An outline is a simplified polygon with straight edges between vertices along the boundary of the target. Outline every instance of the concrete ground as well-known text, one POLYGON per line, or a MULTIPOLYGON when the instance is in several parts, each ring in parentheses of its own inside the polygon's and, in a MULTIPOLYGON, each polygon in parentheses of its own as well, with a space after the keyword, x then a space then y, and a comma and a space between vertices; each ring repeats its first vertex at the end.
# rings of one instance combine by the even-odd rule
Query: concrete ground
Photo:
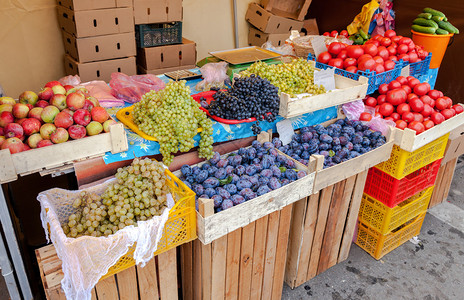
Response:
POLYGON ((422 299, 427 300, 464 299, 464 190, 462 186, 464 178, 464 159, 458 163, 447 201, 429 210, 424 221, 418 243, 407 242, 377 261, 354 243, 348 259, 293 290, 284 284, 282 299, 288 300, 311 299, 323 300, 327 299, 338 300, 358 299, 362 300, 377 299, 422 299))

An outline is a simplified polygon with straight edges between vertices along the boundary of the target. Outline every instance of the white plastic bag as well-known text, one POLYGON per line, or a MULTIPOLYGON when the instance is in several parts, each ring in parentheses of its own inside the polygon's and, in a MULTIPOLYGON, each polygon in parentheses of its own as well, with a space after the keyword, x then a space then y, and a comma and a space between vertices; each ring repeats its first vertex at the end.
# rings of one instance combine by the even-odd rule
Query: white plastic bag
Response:
POLYGON ((65 85, 69 85, 76 86, 80 85, 81 81, 79 75, 68 75, 58 80, 63 86, 65 85))
MULTIPOLYGON (((154 217, 146 221, 138 221, 138 226, 128 226, 107 237, 99 237, 85 236, 77 238, 68 238, 62 230, 61 224, 67 223, 69 215, 77 211, 72 206, 74 201, 79 195, 81 191, 71 191, 55 188, 40 193, 37 198, 41 205, 41 215, 42 225, 46 233, 47 240, 51 239, 55 247, 58 256, 61 260, 64 277, 61 283, 67 299, 84 300, 91 300, 91 291, 100 279, 128 250, 135 242, 137 243, 133 257, 138 265, 144 266, 153 256, 163 232, 164 226, 168 219, 169 211, 174 205, 171 194, 167 194, 167 207, 160 216, 154 217)), ((84 190, 90 193, 102 194, 110 184, 117 179, 113 178, 93 187, 84 190)))
POLYGON ((230 78, 227 74, 228 64, 227 62, 219 62, 217 63, 208 63, 201 67, 200 71, 204 79, 196 85, 195 89, 199 91, 203 91, 210 90, 212 87, 217 88, 225 88, 228 83, 230 82, 230 78))

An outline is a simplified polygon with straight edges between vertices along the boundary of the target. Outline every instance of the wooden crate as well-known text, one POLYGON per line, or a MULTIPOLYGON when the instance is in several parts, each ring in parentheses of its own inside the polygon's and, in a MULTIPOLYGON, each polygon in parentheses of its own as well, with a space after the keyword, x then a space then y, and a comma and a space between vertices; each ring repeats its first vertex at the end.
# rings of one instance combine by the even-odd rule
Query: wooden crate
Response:
POLYGON ((198 240, 182 245, 181 249, 182 287, 184 300, 199 299, 209 300, 232 299, 259 299, 280 300, 283 286, 288 240, 293 204, 271 213, 249 224, 215 240, 209 244, 205 245, 198 240))
POLYGON ((429 209, 441 203, 447 199, 454 174, 458 158, 454 158, 441 166, 438 172, 435 183, 435 188, 433 192, 432 197, 429 203, 429 209))
POLYGON ((267 10, 275 14, 276 15, 297 20, 303 21, 306 15, 312 0, 261 0, 261 5, 267 10))
POLYGON ((46 169, 50 169, 72 164, 75 161, 103 155, 109 151, 116 153, 128 150, 128 145, 127 138, 124 129, 123 124, 116 124, 110 127, 110 132, 93 136, 89 136, 82 139, 74 140, 59 144, 52 145, 47 147, 34 149, 27 151, 14 154, 11 154, 8 149, 0 150, 0 182, 1 184, 13 181, 17 179, 18 175, 25 175, 41 171, 46 169))
MULTIPOLYGON (((177 260, 176 247, 157 256, 142 268, 134 266, 118 273, 99 282, 92 291, 92 299, 107 300, 149 300, 156 299, 165 300, 178 299, 178 285, 177 260)), ((61 281, 63 277, 63 273, 61 267, 61 261, 58 257, 53 245, 49 245, 35 250, 42 281, 47 300, 65 300, 66 298, 61 286, 61 281)))
MULTIPOLYGON (((358 80, 354 80, 340 75, 335 74, 335 85, 336 89, 332 91, 323 94, 317 95, 298 96, 294 98, 285 93, 281 93, 280 98, 280 102, 279 115, 285 118, 289 118, 326 108, 351 102, 357 99, 361 99, 365 97, 368 89, 368 78, 360 76, 358 80)), ((307 61, 314 65, 314 61, 307 61)))
POLYGON ((291 224, 285 276, 285 281, 291 288, 295 288, 338 263, 344 261, 348 256, 351 246, 365 183, 367 176, 367 170, 323 189, 316 193, 295 203, 291 224))
MULTIPOLYGON (((426 145, 440 137, 441 137, 450 132, 462 127, 464 123, 464 113, 461 113, 431 128, 416 136, 416 132, 408 128, 406 128, 403 130, 397 128, 393 128, 395 144, 399 146, 400 148, 409 152, 412 152, 426 145)), ((464 104, 460 104, 458 105, 464 106, 464 104)))

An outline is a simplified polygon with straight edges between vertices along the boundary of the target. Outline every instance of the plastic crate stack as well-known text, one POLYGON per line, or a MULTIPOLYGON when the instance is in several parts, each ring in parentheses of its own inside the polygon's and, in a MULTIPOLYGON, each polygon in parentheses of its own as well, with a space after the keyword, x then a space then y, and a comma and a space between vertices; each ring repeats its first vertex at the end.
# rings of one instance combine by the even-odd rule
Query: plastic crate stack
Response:
POLYGON ((182 37, 182 25, 183 13, 182 0, 133 0, 134 11, 135 29, 137 48, 137 68, 139 74, 154 74, 156 75, 183 69, 190 69, 195 67, 196 59, 196 43, 182 37))
POLYGON ((122 72, 129 75, 136 75, 136 67, 135 58, 136 52, 132 0, 111 0, 93 1, 59 0, 57 9, 59 24, 62 30, 65 53, 65 70, 68 75, 80 75, 81 81, 102 80, 108 82, 113 72, 122 72))
POLYGON ((408 152, 395 145, 389 160, 380 164, 369 170, 358 216, 358 227, 355 243, 367 252, 377 260, 398 247, 413 237, 419 234, 433 191, 435 182, 447 144, 449 133, 412 152, 408 152))

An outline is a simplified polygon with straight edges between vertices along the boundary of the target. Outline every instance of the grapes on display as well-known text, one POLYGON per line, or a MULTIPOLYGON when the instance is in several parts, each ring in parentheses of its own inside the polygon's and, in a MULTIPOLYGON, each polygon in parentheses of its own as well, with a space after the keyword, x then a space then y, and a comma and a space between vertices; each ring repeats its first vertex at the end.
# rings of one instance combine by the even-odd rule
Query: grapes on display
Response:
POLYGON ((78 210, 68 217, 68 223, 62 226, 64 233, 69 237, 92 236, 97 237, 110 235, 123 228, 130 225, 137 225, 137 221, 145 221, 155 216, 159 216, 167 206, 166 201, 169 190, 166 181, 163 164, 146 158, 142 159, 135 158, 130 166, 119 168, 116 174, 116 182, 109 185, 103 194, 101 195, 84 191, 79 194, 79 197, 74 200, 73 207, 78 210))
MULTIPOLYGON (((237 152, 231 153, 225 158, 221 158, 219 153, 215 152, 212 158, 203 165, 200 169, 211 169, 215 168, 216 172, 212 174, 205 180, 200 182, 197 177, 192 185, 197 197, 214 199, 215 212, 219 212, 252 199, 270 192, 301 178, 306 176, 306 172, 301 170, 297 170, 293 160, 278 153, 275 148, 275 143, 266 143, 262 144, 257 141, 253 141, 252 146, 248 148, 240 148, 237 152)), ((196 166, 192 167, 185 165, 181 167, 181 180, 188 184, 188 179, 196 166)))
POLYGON ((312 95, 322 94, 326 92, 325 88, 321 85, 314 85, 314 67, 306 60, 302 58, 292 60, 290 63, 272 64, 267 64, 261 61, 259 61, 253 64, 247 69, 239 73, 244 76, 250 76, 254 74, 262 78, 268 79, 272 85, 276 86, 279 90, 279 92, 283 92, 288 94, 293 97, 298 94, 305 93, 314 94, 312 95))
POLYGON ((199 109, 200 105, 190 96, 190 90, 185 81, 172 81, 168 83, 164 89, 157 92, 151 91, 143 96, 141 101, 135 104, 132 112, 134 121, 138 128, 147 134, 156 138, 160 145, 160 152, 163 156, 163 162, 169 166, 173 159, 173 154, 179 151, 186 152, 194 147, 194 137, 197 133, 198 128, 202 128, 200 135, 199 147, 198 152, 200 157, 208 159, 212 157, 213 131, 212 122, 203 111, 199 109))
MULTIPOLYGON (((386 143, 386 137, 382 135, 380 131, 371 131, 367 125, 363 125, 360 121, 350 121, 347 119, 339 119, 333 124, 326 126, 318 125, 301 128, 299 133, 295 133, 291 142, 287 145, 283 146, 281 140, 277 138, 273 138, 273 144, 277 146, 279 150, 295 159, 303 164, 307 165, 311 155, 318 154, 324 156, 324 168, 330 167, 356 157, 381 146, 386 143)), ((292 177, 296 176, 300 178, 301 174, 292 174, 292 177)))

